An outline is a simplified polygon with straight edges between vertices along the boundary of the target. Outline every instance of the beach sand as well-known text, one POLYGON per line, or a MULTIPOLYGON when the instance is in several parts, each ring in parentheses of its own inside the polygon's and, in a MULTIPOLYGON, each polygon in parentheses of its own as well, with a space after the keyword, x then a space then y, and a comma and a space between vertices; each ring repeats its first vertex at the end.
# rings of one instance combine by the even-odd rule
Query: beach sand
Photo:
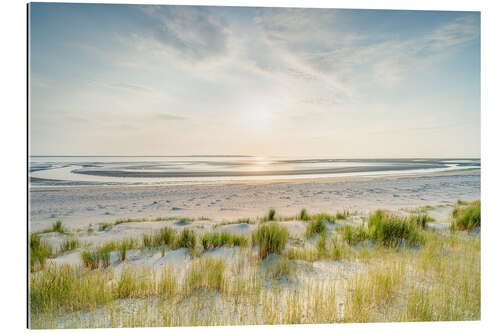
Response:
MULTIPOLYGON (((275 223, 288 229, 289 237, 284 250, 316 250, 319 236, 304 237, 309 221, 303 221, 295 216, 305 207, 310 214, 321 213, 333 214, 347 210, 351 215, 331 221, 325 221, 327 237, 336 237, 339 225, 361 225, 369 213, 377 209, 386 209, 399 215, 415 214, 418 208, 426 207, 424 212, 436 220, 427 226, 445 234, 451 222, 451 213, 458 199, 469 201, 480 199, 480 173, 468 171, 433 175, 366 178, 344 178, 292 181, 240 183, 211 185, 71 187, 34 188, 30 190, 30 231, 35 232, 50 228, 55 221, 61 220, 66 232, 41 232, 39 237, 57 251, 65 240, 78 239, 80 245, 76 249, 58 252, 47 260, 46 267, 78 267, 83 270, 82 251, 125 239, 135 239, 141 242, 143 234, 151 234, 165 227, 174 228, 178 234, 187 227, 198 235, 198 248, 202 234, 225 231, 235 235, 243 235, 250 239, 253 231, 261 224, 275 223), (264 218, 259 224, 240 222, 236 219, 249 218, 255 221, 264 216, 270 208, 276 209, 277 221, 267 223, 264 218), (119 219, 145 219, 137 222, 114 223, 119 219), (103 223, 109 223, 111 227, 99 229, 103 223), (163 221, 153 221, 159 217, 165 217, 163 221)), ((114 277, 108 286, 115 286, 129 271, 139 275, 138 279, 158 279, 166 270, 173 272, 177 281, 189 281, 189 271, 197 267, 202 260, 217 259, 224 263, 229 285, 242 295, 240 280, 246 281, 256 275, 262 286, 256 287, 260 296, 250 297, 252 306, 239 304, 238 296, 228 296, 226 290, 208 294, 194 290, 185 301, 182 292, 173 298, 176 302, 166 304, 162 297, 124 297, 88 311, 38 314, 32 318, 31 326, 43 328, 150 326, 178 326, 208 324, 254 324, 295 322, 288 309, 277 318, 265 319, 266 297, 283 306, 290 307, 291 295, 301 292, 296 304, 315 304, 321 302, 323 309, 336 309, 322 318, 314 307, 303 307, 307 315, 298 322, 360 321, 358 317, 350 319, 344 315, 344 307, 348 299, 349 284, 355 283, 357 276, 371 276, 373 269, 408 262, 406 277, 410 284, 418 282, 411 273, 413 265, 426 256, 423 249, 415 258, 412 250, 391 252, 377 249, 371 241, 364 241, 352 247, 344 259, 289 260, 287 264, 295 267, 290 276, 283 278, 269 278, 267 274, 280 265, 281 256, 271 255, 263 261, 259 260, 257 247, 221 247, 205 250, 194 256, 188 248, 166 249, 138 247, 127 251, 125 261, 120 260, 120 250, 110 251, 110 266, 103 269, 114 277), (321 297, 331 290, 335 290, 335 297, 330 299, 321 297)), ((476 319, 476 310, 472 315, 464 314, 456 319, 476 319)), ((407 311, 396 302, 391 309, 395 311, 407 311)), ((441 280, 437 279, 428 286, 438 286, 441 280)), ((32 274, 34 279, 44 272, 39 271, 32 274)), ((440 315, 433 320, 449 319, 440 315)), ((405 287, 404 292, 409 293, 413 289, 405 287)), ((389 316, 386 320, 397 320, 389 316)))
POLYGON ((72 229, 87 228, 89 224, 110 223, 118 219, 135 218, 180 217, 198 218, 207 217, 216 221, 220 221, 261 216, 273 207, 280 215, 295 215, 304 207, 311 213, 334 213, 346 209, 365 213, 379 208, 392 210, 429 205, 451 204, 459 199, 466 200, 475 200, 480 198, 480 171, 469 171, 416 176, 400 176, 368 178, 326 178, 322 179, 266 182, 249 182, 209 185, 139 186, 39 187, 30 189, 30 231, 37 231, 50 227, 55 221, 60 220, 72 229))

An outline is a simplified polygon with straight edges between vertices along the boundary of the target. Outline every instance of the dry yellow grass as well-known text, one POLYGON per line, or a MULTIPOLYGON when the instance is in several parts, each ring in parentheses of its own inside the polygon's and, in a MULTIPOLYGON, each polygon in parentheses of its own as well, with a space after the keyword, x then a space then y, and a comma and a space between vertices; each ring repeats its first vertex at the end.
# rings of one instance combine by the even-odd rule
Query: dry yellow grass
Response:
POLYGON ((57 267, 48 265, 43 269, 30 275, 30 308, 31 328, 75 327, 121 327, 276 324, 448 320, 480 320, 480 236, 459 232, 455 233, 423 231, 424 246, 387 248, 378 246, 352 247, 326 238, 326 243, 303 249, 286 250, 280 257, 287 263, 271 274, 265 263, 261 261, 257 246, 242 248, 231 263, 218 259, 205 258, 195 259, 183 273, 170 266, 158 271, 125 267, 116 274, 112 267, 89 270, 82 267, 57 267), (318 259, 327 266, 334 264, 340 268, 326 276, 309 275, 310 270, 318 259), (343 267, 359 267, 358 271, 351 272, 343 267))

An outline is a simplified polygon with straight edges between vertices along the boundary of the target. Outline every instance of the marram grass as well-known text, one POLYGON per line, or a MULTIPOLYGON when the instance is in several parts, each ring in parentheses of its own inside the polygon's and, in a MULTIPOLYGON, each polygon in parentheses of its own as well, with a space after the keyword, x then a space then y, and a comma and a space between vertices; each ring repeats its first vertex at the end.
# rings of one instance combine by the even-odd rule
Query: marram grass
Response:
POLYGON ((305 238, 309 238, 316 234, 322 233, 326 231, 326 224, 322 221, 324 220, 312 220, 308 222, 306 229, 305 238))
POLYGON ((30 269, 32 272, 44 268, 47 258, 51 257, 53 253, 52 247, 36 233, 31 233, 29 243, 30 247, 29 248, 29 253, 30 269))
POLYGON ((238 246, 243 247, 248 245, 248 238, 244 236, 240 235, 233 234, 226 232, 221 232, 219 233, 215 232, 213 233, 208 233, 204 234, 201 238, 201 243, 204 249, 207 250, 216 248, 224 246, 238 246))
MULTIPOLYGON (((373 246, 350 246, 348 241, 342 238, 344 229, 321 234, 307 244, 286 247, 288 236, 277 224, 267 223, 259 226, 252 238, 255 248, 243 247, 236 255, 234 262, 202 256, 191 260, 185 267, 166 266, 156 270, 127 266, 127 259, 120 270, 100 264, 92 270, 87 267, 55 266, 49 262, 29 275, 30 324, 32 328, 115 327, 281 324, 402 321, 480 320, 480 238, 474 234, 463 237, 462 233, 424 231, 417 223, 413 224, 419 234, 419 247, 387 246, 377 240, 372 240, 373 246), (327 275, 311 274, 321 267, 329 267, 333 270, 327 275), (264 254, 274 254, 267 260, 260 260, 264 254)), ((104 244, 92 251, 118 251, 125 241, 104 244)), ((33 236, 33 250, 42 246, 39 237, 33 236)), ((143 247, 140 241, 129 241, 135 248, 143 247)), ((186 228, 186 244, 190 244, 191 234, 186 228)), ((370 236, 370 226, 362 226, 363 230, 370 236)), ((376 223, 372 221, 371 229, 375 230, 376 223)), ((400 229, 395 235, 405 234, 400 229)), ((381 219, 391 219, 382 214, 381 219)))
POLYGON ((453 210, 452 215, 454 219, 451 226, 452 230, 458 229, 459 230, 465 230, 470 231, 481 226, 481 203, 479 200, 468 204, 464 202, 460 205, 467 205, 467 207, 462 207, 458 206, 453 210))
POLYGON ((259 252, 259 256, 262 260, 272 253, 277 254, 281 254, 281 253, 285 247, 288 237, 288 230, 284 227, 280 226, 276 223, 272 223, 259 226, 259 227, 252 235, 252 244, 258 246, 259 252))
POLYGON ((368 226, 361 225, 354 227, 349 225, 345 225, 341 228, 343 240, 350 245, 355 245, 360 242, 367 240, 371 240, 382 246, 388 247, 411 246, 416 246, 423 243, 424 239, 422 236, 421 231, 426 228, 426 223, 431 219, 426 215, 422 215, 406 217, 402 217, 397 215, 391 214, 381 210, 378 210, 368 216, 368 226))

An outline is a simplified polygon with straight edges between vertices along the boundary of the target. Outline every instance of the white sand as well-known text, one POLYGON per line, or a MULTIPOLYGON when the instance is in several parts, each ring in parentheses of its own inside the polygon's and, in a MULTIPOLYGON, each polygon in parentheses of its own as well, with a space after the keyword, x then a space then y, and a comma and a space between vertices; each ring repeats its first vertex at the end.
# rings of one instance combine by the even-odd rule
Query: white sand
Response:
MULTIPOLYGON (((31 191, 31 231, 37 231, 48 227, 59 218, 70 232, 66 235, 52 232, 41 235, 54 249, 58 249, 63 241, 76 236, 84 247, 93 247, 106 242, 132 238, 141 240, 143 234, 148 234, 167 226, 179 231, 188 226, 197 233, 213 231, 222 231, 249 236, 257 228, 255 224, 239 223, 223 224, 231 219, 248 217, 253 218, 264 215, 270 207, 276 208, 278 216, 297 215, 302 207, 306 207, 310 213, 325 212, 333 214, 342 209, 356 210, 348 219, 326 224, 331 233, 341 224, 359 225, 368 212, 378 208, 388 209, 401 214, 409 214, 401 209, 428 205, 440 205, 454 203, 457 199, 472 200, 480 198, 479 174, 469 173, 435 176, 313 181, 305 182, 281 182, 250 184, 200 185, 163 187, 79 188, 37 189, 31 191), (188 221, 174 219, 170 221, 122 223, 98 232, 98 222, 113 222, 120 218, 155 218, 160 216, 207 217, 211 220, 199 219, 188 221), (93 232, 86 231, 91 224, 93 232)), ((124 265, 145 267, 157 270, 166 267, 174 267, 182 272, 192 261, 186 249, 167 251, 163 257, 159 251, 128 250, 126 263, 118 261, 118 250, 111 254, 112 268, 121 269, 124 265)), ((296 243, 290 242, 287 246, 314 246, 317 237, 303 240, 307 222, 296 220, 276 222, 287 228, 296 243)), ((452 207, 448 205, 434 208, 426 212, 437 221, 429 223, 429 228, 444 229, 449 226, 452 207)), ((239 248, 224 248, 207 251, 204 256, 225 259, 230 265, 238 256, 239 248)), ((49 263, 81 265, 80 249, 49 259, 49 263)), ((319 274, 337 272, 337 264, 316 262, 310 271, 319 274)))
MULTIPOLYGON (((471 201, 480 198, 480 175, 474 171, 468 173, 413 177, 403 177, 360 179, 326 179, 314 181, 240 184, 176 186, 166 187, 119 187, 57 188, 37 189, 30 192, 31 232, 49 228, 57 220, 62 220, 63 224, 70 232, 63 234, 53 232, 40 234, 56 250, 64 240, 77 236, 83 247, 94 247, 105 242, 131 238, 141 239, 143 235, 167 226, 179 230, 188 227, 198 233, 213 231, 223 231, 250 236, 257 226, 252 224, 232 222, 239 218, 254 218, 264 216, 271 207, 275 208, 278 216, 295 216, 304 207, 311 214, 323 212, 333 214, 348 208, 352 214, 346 219, 327 224, 327 231, 333 234, 338 226, 344 224, 359 225, 368 213, 378 208, 387 209, 399 214, 408 215, 408 209, 430 205, 435 207, 425 212, 437 220, 428 224, 430 228, 444 229, 449 226, 453 203, 459 199, 471 201), (154 218, 161 217, 193 217, 194 221, 183 221, 179 218, 170 221, 121 223, 103 231, 98 231, 98 224, 103 222, 114 223, 117 219, 130 218, 154 218), (94 229, 88 233, 89 224, 94 229)), ((338 285, 337 304, 341 312, 345 297, 342 285, 347 278, 368 268, 369 264, 339 260, 320 260, 313 262, 294 260, 298 272, 292 277, 269 282, 268 288, 273 288, 273 283, 290 287, 311 281, 318 284, 325 281, 338 285)), ((173 269, 178 279, 182 280, 187 270, 198 258, 192 257, 187 249, 182 248, 175 250, 143 249, 127 251, 126 261, 121 262, 118 251, 111 252, 111 269, 117 279, 125 267, 150 270, 160 273, 165 269, 173 269)), ((257 248, 222 247, 203 252, 200 257, 222 259, 230 270, 240 266, 239 276, 243 276, 256 266, 249 261, 257 259, 257 248)), ((296 220, 276 222, 288 229, 291 238, 286 247, 315 247, 318 236, 304 239, 307 222, 296 220)), ((62 265, 83 265, 80 248, 47 260, 49 264, 62 265)), ((147 300, 136 299, 116 301, 122 313, 132 312, 147 300)), ((84 314, 82 318, 98 318, 105 321, 101 307, 94 311, 84 314)), ((71 326, 73 316, 61 316, 61 327, 71 326)), ((272 255, 257 264, 262 268, 278 259, 272 255)), ((219 307, 223 305, 220 296, 213 294, 219 307)), ((368 240, 355 246, 374 246, 368 240)))

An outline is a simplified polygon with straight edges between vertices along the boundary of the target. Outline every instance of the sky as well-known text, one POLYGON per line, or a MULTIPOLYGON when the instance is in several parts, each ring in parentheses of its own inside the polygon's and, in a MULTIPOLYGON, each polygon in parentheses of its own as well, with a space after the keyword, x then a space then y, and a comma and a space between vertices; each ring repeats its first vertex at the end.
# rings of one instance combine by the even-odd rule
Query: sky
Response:
POLYGON ((30 79, 29 122, 31 155, 168 155, 227 154, 269 156, 325 156, 334 158, 419 157, 480 157, 480 12, 468 12, 226 7, 31 3, 29 10, 29 71, 30 79))

